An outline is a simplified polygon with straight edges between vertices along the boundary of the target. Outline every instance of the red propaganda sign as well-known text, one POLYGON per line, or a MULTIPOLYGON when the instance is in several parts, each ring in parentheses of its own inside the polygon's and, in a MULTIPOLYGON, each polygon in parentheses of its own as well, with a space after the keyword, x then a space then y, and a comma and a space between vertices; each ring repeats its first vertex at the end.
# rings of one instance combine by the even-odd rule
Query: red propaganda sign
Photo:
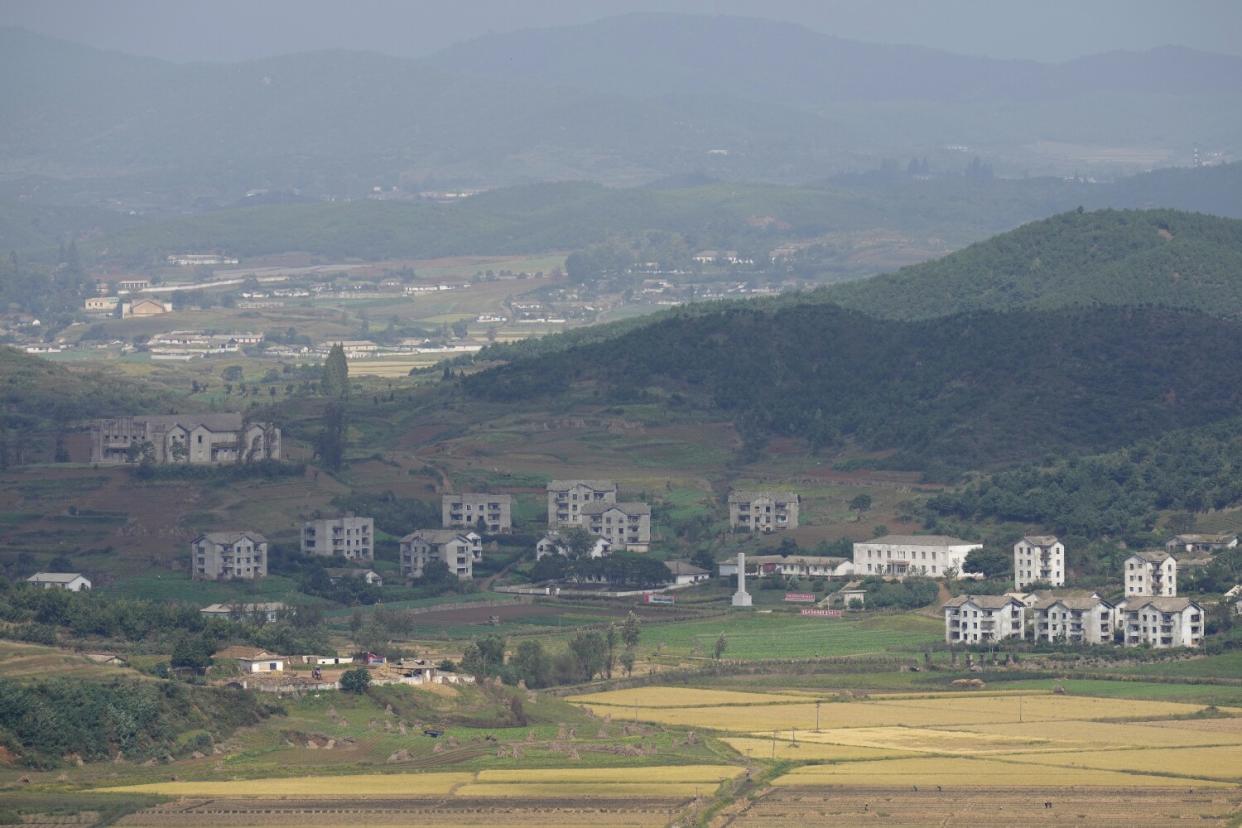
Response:
POLYGON ((815 595, 810 593, 789 592, 784 595, 784 602, 801 603, 814 603, 816 599, 815 595))
POLYGON ((653 593, 649 592, 644 592, 644 603, 656 605, 675 605, 675 596, 666 594, 653 593))
POLYGON ((843 616, 843 611, 838 609, 804 608, 799 613, 803 616, 826 617, 834 618, 843 616))

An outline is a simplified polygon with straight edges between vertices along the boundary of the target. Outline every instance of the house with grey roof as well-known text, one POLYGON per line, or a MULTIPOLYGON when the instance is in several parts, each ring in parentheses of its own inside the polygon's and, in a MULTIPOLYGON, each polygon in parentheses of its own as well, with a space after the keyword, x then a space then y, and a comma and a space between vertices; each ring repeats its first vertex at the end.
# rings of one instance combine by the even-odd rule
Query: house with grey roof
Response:
POLYGON ((1206 614, 1202 606, 1189 598, 1170 596, 1150 596, 1127 599, 1123 614, 1124 622, 1124 639, 1126 646, 1136 646, 1147 645, 1154 648, 1199 647, 1203 641, 1206 614))
POLYGON ((473 531, 446 529, 420 529, 400 538, 399 557, 402 575, 411 578, 422 578, 427 565, 434 561, 443 562, 459 579, 468 580, 473 578, 473 565, 482 561, 482 537, 473 531))
POLYGON ((982 548, 983 544, 949 536, 935 535, 888 535, 853 544, 854 574, 858 576, 877 575, 888 578, 903 579, 910 576, 943 577, 962 577, 965 572, 965 561, 970 552, 982 548))
POLYGON ((38 572, 26 578, 27 582, 43 589, 58 589, 77 592, 89 590, 93 587, 91 581, 79 573, 45 572, 38 572))
POLYGON ((1055 587, 1064 585, 1065 577, 1065 546, 1053 535, 1027 535, 1014 544, 1014 569, 1015 589, 1021 590, 1032 584, 1039 583, 1055 587))
POLYGON ((747 531, 769 533, 776 530, 793 529, 798 528, 800 499, 797 493, 789 491, 762 490, 764 491, 739 491, 731 492, 728 498, 729 524, 731 528, 747 531))
POLYGON ((1008 595, 959 595, 942 604, 945 622, 945 639, 947 643, 976 644, 1023 637, 1025 625, 1025 605, 1020 601, 1008 595))
POLYGON ((614 481, 599 480, 571 479, 573 480, 552 480, 546 486, 547 496, 548 528, 553 529, 583 525, 581 509, 590 504, 612 504, 617 502, 618 490, 614 481))
POLYGON ((582 507, 580 511, 583 526, 592 533, 609 541, 613 548, 633 552, 645 552, 649 551, 651 532, 651 510, 647 504, 639 502, 620 502, 616 503, 592 502, 582 507))
POLYGON ((1033 619, 1033 640, 1054 643, 1085 644, 1094 645, 1112 643, 1116 610, 1114 605, 1100 597, 1097 593, 1084 591, 1039 592, 1032 607, 1033 619))
POLYGON ((200 534, 191 543, 191 575, 194 580, 228 580, 232 579, 253 580, 266 577, 268 570, 268 541, 261 533, 250 531, 220 531, 200 534))
POLYGON ((145 457, 158 464, 182 463, 208 465, 281 459, 281 431, 273 423, 247 421, 241 413, 215 413, 217 414, 136 416, 91 420, 91 463, 116 464, 139 462, 145 457))
POLYGON ((1183 554, 1211 554, 1222 550, 1236 548, 1238 544, 1238 535, 1230 533, 1207 534, 1203 533, 1178 534, 1165 542, 1165 549, 1170 555, 1183 554))

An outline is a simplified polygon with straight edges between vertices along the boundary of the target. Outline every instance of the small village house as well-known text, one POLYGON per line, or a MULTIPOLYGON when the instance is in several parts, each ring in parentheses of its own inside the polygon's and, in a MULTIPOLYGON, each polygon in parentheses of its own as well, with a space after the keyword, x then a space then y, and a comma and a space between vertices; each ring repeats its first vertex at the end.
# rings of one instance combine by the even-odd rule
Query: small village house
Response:
POLYGON ((26 578, 27 582, 43 589, 58 589, 76 592, 83 591, 89 591, 92 587, 91 581, 80 573, 44 572, 38 572, 26 578))
POLYGON ((366 584, 379 587, 383 585, 383 580, 381 575, 372 569, 342 568, 327 568, 325 571, 329 578, 334 583, 342 579, 351 578, 355 578, 363 580, 366 584))
POLYGON ((214 654, 212 660, 235 660, 243 673, 252 674, 260 674, 282 672, 286 669, 287 658, 283 656, 274 654, 262 649, 243 646, 230 646, 214 654))
POLYGON ((1232 549, 1238 547, 1238 535, 1230 533, 1221 534, 1179 534, 1165 542, 1165 549, 1170 555, 1187 554, 1209 554, 1228 549, 1232 549))
POLYGON ((704 582, 710 579, 710 572, 687 562, 673 560, 664 563, 673 577, 673 583, 677 585, 687 585, 704 582))
POLYGON ((290 608, 282 602, 254 602, 252 603, 214 603, 200 609, 200 614, 212 618, 219 618, 237 620, 249 620, 258 619, 269 623, 277 621, 281 614, 290 608))

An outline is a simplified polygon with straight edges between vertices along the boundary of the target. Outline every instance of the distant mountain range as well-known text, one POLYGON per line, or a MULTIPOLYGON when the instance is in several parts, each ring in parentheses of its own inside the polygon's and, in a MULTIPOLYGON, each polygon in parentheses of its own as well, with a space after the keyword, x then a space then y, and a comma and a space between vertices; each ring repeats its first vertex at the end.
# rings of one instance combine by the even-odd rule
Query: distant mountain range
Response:
POLYGON ((374 187, 490 186, 573 178, 628 185, 697 171, 725 180, 803 181, 878 165, 880 159, 930 155, 938 165, 964 165, 976 152, 1008 171, 1131 170, 1188 158, 1195 144, 1242 156, 1242 59, 1173 48, 1103 55, 1058 65, 958 56, 920 48, 854 43, 786 24, 726 17, 630 15, 584 26, 492 36, 454 47, 422 61, 355 52, 314 52, 233 64, 176 64, 93 49, 9 28, 0 30, 0 173, 26 198, 53 189, 77 203, 120 204, 141 210, 194 208, 201 200, 229 204, 251 190, 298 191, 311 197, 364 195, 374 187), (76 179, 68 193, 58 182, 76 179))

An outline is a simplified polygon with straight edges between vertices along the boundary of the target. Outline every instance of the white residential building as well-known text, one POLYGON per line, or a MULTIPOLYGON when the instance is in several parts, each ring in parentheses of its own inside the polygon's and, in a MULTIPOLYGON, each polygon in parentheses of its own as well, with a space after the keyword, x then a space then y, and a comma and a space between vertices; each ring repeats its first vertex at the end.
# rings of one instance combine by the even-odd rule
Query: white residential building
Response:
POLYGON ((1151 550, 1137 553, 1127 558, 1124 564, 1124 581, 1126 598, 1142 596, 1172 597, 1177 595, 1177 561, 1164 550, 1151 550))
POLYGON ((610 503, 593 502, 586 505, 580 510, 582 522, 588 531, 609 541, 613 547, 633 552, 645 552, 649 550, 651 530, 651 512, 648 504, 636 502, 610 503))
POLYGON ((310 520, 304 523, 301 540, 301 550, 303 554, 312 555, 343 557, 349 560, 374 560, 374 520, 370 517, 357 517, 348 515, 342 517, 310 520))
POLYGON ((433 561, 440 561, 446 564, 450 572, 463 580, 471 579, 473 575, 473 565, 482 561, 482 537, 471 531, 423 529, 411 533, 400 539, 400 565, 403 576, 418 578, 422 577, 426 565, 433 561))
POLYGON ((27 582, 44 589, 58 589, 77 592, 82 591, 89 591, 92 587, 91 581, 79 573, 39 572, 27 577, 27 582))
POLYGON ((1105 644, 1113 642, 1115 607, 1094 593, 1040 593, 1033 604, 1034 621, 1033 640, 1053 643, 1090 644, 1105 644))
POLYGON ((787 491, 738 491, 730 494, 728 500, 730 527, 748 531, 769 533, 775 530, 798 528, 800 499, 796 493, 787 491))
POLYGON ((947 643, 976 644, 1023 636, 1026 608, 1022 602, 1009 596, 982 595, 978 596, 962 595, 951 599, 942 606, 945 622, 945 639, 947 643))
POLYGON ((496 533, 512 531, 512 496, 507 494, 467 493, 456 493, 442 495, 442 527, 447 528, 457 528, 478 529, 481 519, 487 532, 496 533))
POLYGON ((964 571, 966 557, 972 551, 982 548, 982 544, 953 537, 936 535, 888 535, 868 541, 855 543, 853 547, 854 574, 858 576, 877 575, 901 579, 913 575, 933 577, 961 577, 964 571))
POLYGON ((1148 645, 1154 648, 1199 647, 1204 635, 1205 611, 1196 601, 1183 597, 1150 596, 1127 599, 1124 611, 1124 623, 1125 645, 1130 646, 1148 645))
POLYGON ((584 505, 596 503, 612 504, 617 502, 617 485, 611 481, 601 480, 553 480, 547 484, 548 512, 548 529, 583 525, 581 510, 584 505))
MULTIPOLYGON (((565 557, 569 557, 570 551, 566 538, 560 532, 547 532, 536 545, 536 561, 549 555, 556 554, 565 557)), ((612 544, 606 538, 594 537, 592 546, 588 553, 589 558, 601 558, 610 555, 612 544)))
POLYGON ((266 576, 268 571, 268 541, 261 533, 247 531, 211 532, 200 535, 191 542, 191 576, 196 580, 258 579, 266 576))
POLYGON ((1064 585, 1065 577, 1065 547, 1055 536, 1030 535, 1025 536, 1014 545, 1014 570, 1015 588, 1020 590, 1034 583, 1046 584, 1055 587, 1064 585))

